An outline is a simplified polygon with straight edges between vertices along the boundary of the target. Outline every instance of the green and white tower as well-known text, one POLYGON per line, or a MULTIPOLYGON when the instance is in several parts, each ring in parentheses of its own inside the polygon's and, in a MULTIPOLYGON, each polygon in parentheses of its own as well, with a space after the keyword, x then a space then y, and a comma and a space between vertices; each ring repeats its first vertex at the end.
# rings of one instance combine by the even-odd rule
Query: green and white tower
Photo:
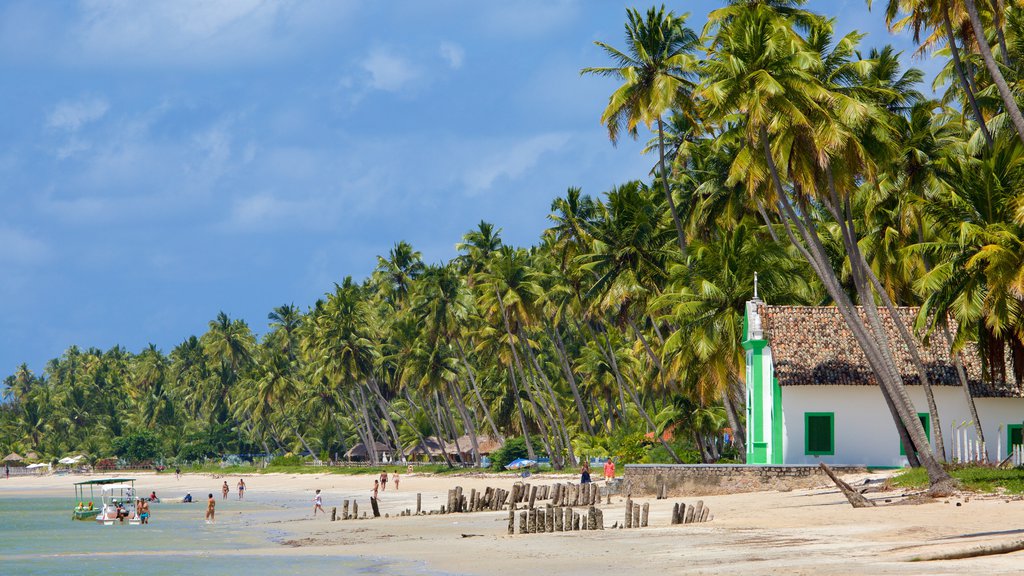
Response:
POLYGON ((754 299, 746 303, 743 346, 746 360, 747 422, 747 464, 783 464, 783 429, 781 389, 774 375, 771 347, 763 332, 761 319, 758 308, 764 303, 757 297, 756 276, 754 299))

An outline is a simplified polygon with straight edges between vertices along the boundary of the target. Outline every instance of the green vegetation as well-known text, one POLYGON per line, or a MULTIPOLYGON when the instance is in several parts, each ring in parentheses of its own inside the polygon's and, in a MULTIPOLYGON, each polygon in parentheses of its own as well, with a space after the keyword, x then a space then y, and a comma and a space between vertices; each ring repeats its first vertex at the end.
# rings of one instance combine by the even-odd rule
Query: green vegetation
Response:
MULTIPOLYGON (((998 469, 987 467, 954 467, 950 469, 952 476, 960 481, 964 489, 980 492, 995 492, 1000 489, 1013 494, 1019 494, 1024 493, 1024 469, 1020 468, 1010 469, 998 469)), ((908 488, 922 488, 927 486, 928 480, 925 472, 921 469, 907 469, 892 479, 892 485, 908 488)))
MULTIPOLYGON (((1024 376, 1024 126, 1012 90, 1024 73, 1024 13, 1016 3, 888 2, 883 15, 894 28, 910 27, 947 67, 938 77, 939 99, 923 96, 921 71, 903 68, 892 47, 866 48, 859 33, 836 36, 832 19, 805 10, 799 0, 735 0, 712 12, 701 36, 682 17, 662 9, 626 11, 625 44, 597 43, 608 61, 581 71, 620 81, 600 119, 612 141, 650 129, 651 174, 623 175, 623 183, 594 196, 572 187, 552 202, 548 227, 532 247, 507 246, 496 227, 484 221, 463 235, 454 260, 429 266, 407 242, 398 242, 362 282, 347 277, 304 310, 288 303, 269 312, 269 330, 259 338, 244 321, 219 313, 203 335, 187 337, 171 351, 70 348, 36 375, 23 365, 8 377, 0 412, 0 451, 35 451, 47 458, 71 453, 186 462, 227 454, 277 453, 282 470, 295 469, 301 458, 332 458, 363 442, 377 463, 376 442, 390 445, 398 458, 458 440, 464 459, 480 462, 477 437, 514 438, 500 457, 549 455, 555 469, 575 467, 582 456, 613 456, 624 462, 742 460, 745 453, 742 329, 745 302, 753 298, 756 273, 760 298, 775 304, 837 306, 891 401, 912 464, 922 464, 935 485, 948 479, 900 379, 894 374, 879 315, 880 306, 923 306, 915 329, 938 345, 983 358, 984 379, 997 386, 1019 387, 1024 376), (736 445, 722 445, 723 429, 730 428, 736 445), (946 323, 955 324, 955 339, 946 341, 946 323)), ((933 406, 929 420, 935 445, 941 447, 943 424, 933 406)))

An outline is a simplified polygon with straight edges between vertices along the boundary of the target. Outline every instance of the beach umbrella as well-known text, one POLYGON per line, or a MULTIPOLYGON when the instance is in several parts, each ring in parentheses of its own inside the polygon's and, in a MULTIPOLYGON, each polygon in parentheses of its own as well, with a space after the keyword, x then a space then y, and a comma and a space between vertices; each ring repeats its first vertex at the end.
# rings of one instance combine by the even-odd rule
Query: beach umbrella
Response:
POLYGON ((3 460, 5 462, 19 462, 25 459, 16 453, 12 452, 12 453, 6 456, 3 460))
POLYGON ((528 468, 536 465, 538 463, 533 460, 522 458, 518 458, 505 466, 506 469, 511 470, 516 470, 524 468, 528 468))

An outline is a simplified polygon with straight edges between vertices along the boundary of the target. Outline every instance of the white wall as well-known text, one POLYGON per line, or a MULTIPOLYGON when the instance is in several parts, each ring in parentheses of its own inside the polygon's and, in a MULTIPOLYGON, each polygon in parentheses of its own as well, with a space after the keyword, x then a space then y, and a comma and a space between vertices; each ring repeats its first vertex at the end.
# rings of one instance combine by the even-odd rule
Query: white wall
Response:
MULTIPOLYGON (((891 415, 877 386, 782 386, 784 457, 785 464, 815 464, 821 461, 835 465, 906 466, 906 458, 900 455, 900 441, 891 415), (805 412, 834 412, 835 454, 818 456, 805 454, 805 412)), ((977 398, 975 402, 982 424, 989 458, 1006 457, 1006 425, 1024 422, 1024 398, 977 398), (1002 445, 997 456, 997 442, 1002 445)), ((962 387, 933 386, 948 459, 953 446, 950 425, 971 420, 962 387)), ((910 397, 918 413, 929 412, 921 386, 907 386, 910 397)), ((932 435, 934 439, 935 425, 932 421, 932 435)))

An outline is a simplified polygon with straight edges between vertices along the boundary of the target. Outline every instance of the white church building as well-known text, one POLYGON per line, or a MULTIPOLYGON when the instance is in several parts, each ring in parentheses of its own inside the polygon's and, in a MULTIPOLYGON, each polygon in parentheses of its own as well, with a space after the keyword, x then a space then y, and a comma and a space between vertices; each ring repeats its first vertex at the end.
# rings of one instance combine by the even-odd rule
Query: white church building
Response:
MULTIPOLYGON (((746 304, 745 329, 747 412, 747 464, 800 464, 861 465, 873 467, 904 467, 907 463, 895 424, 870 367, 836 307, 770 306, 756 299, 746 304)), ((989 460, 1006 459, 1010 446, 1022 444, 1022 426, 1024 422, 1024 393, 1014 381, 995 385, 983 381, 980 363, 975 354, 962 355, 985 441, 984 452, 989 460)), ((937 343, 919 346, 937 405, 948 460, 968 460, 968 447, 978 445, 966 395, 946 346, 937 343)), ((933 431, 925 397, 915 366, 887 310, 879 309, 898 367, 913 403, 930 439, 933 431)), ((918 309, 914 308, 899 308, 899 320, 911 328, 918 309)))

